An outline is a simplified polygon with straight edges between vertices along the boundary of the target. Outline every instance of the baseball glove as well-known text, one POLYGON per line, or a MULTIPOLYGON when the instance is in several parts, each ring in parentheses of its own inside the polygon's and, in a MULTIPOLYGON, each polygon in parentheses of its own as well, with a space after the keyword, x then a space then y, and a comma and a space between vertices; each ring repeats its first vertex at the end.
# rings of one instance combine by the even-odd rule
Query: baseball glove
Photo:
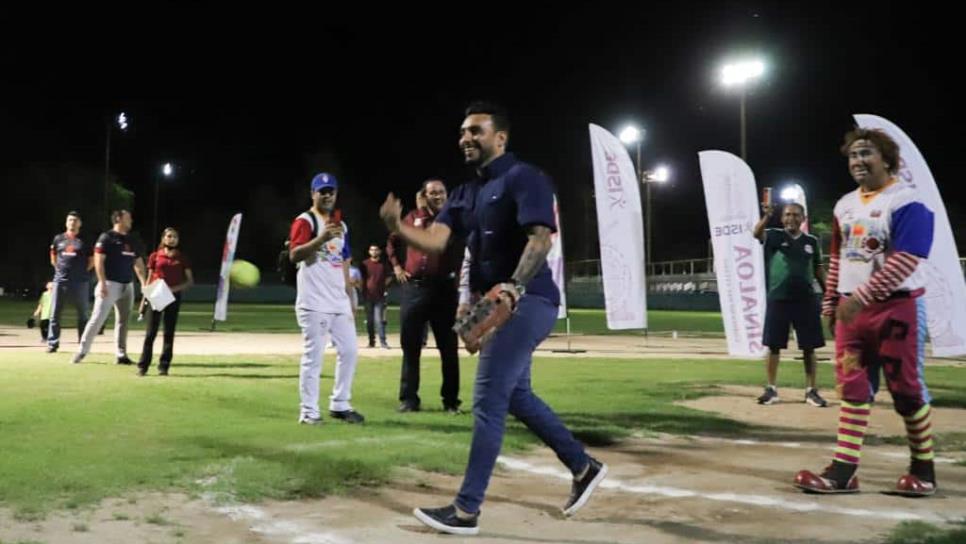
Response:
POLYGON ((480 350, 483 345, 500 327, 510 319, 520 295, 520 291, 514 283, 502 283, 494 286, 463 316, 456 322, 453 329, 463 341, 468 352, 473 354, 480 350))

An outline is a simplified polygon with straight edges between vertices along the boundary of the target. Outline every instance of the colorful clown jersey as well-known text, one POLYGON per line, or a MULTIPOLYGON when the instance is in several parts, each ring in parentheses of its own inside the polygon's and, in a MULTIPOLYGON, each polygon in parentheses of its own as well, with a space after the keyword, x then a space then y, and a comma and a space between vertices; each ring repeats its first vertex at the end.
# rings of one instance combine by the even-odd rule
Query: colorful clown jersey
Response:
POLYGON ((924 288, 925 282, 921 274, 915 271, 917 260, 927 258, 932 244, 933 230, 933 213, 918 200, 913 190, 893 179, 881 190, 865 194, 858 189, 843 196, 834 207, 833 236, 831 250, 832 265, 830 269, 829 288, 837 287, 834 292, 827 292, 826 297, 842 294, 857 294, 867 303, 865 299, 884 300, 897 291, 911 292, 924 288))

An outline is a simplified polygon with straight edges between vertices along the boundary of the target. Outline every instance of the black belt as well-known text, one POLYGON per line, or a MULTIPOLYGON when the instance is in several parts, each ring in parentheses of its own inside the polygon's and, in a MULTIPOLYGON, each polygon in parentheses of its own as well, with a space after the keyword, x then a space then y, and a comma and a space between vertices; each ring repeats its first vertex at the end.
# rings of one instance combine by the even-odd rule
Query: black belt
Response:
POLYGON ((408 282, 412 283, 416 285, 426 285, 439 284, 453 281, 453 278, 440 277, 436 277, 428 278, 423 277, 419 278, 409 278, 408 282))
POLYGON ((445 276, 427 277, 412 277, 408 279, 408 281, 417 285, 438 284, 443 283, 447 283, 455 281, 455 274, 452 273, 445 276))

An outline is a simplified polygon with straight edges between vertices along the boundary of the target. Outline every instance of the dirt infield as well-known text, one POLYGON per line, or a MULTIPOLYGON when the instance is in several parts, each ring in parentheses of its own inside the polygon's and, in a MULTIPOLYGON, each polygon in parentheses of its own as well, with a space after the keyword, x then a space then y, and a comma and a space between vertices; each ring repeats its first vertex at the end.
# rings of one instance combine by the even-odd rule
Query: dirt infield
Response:
MULTIPOLYGON (((704 359, 729 359, 724 338, 682 335, 673 337, 665 332, 648 336, 626 335, 553 335, 537 348, 540 357, 586 357, 704 359)), ((177 351, 182 354, 205 355, 235 354, 272 355, 282 354, 299 355, 302 351, 302 338, 300 334, 278 333, 238 333, 178 330, 177 351)), ((25 328, 0 327, 0 350, 42 350, 44 346, 38 341, 36 332, 25 328)), ((359 336, 360 355, 366 357, 401 357, 398 335, 389 335, 388 340, 393 349, 366 348, 366 338, 359 336)), ((109 329, 95 339, 92 349, 93 353, 113 353, 113 332, 109 329)), ((966 365, 966 359, 926 358, 929 365, 966 365)), ((143 331, 132 331, 127 342, 136 354, 143 341, 143 331)), ((833 353, 830 345, 816 351, 819 361, 830 362, 833 353)), ((77 345, 69 343, 61 347, 63 352, 73 352, 77 345)), ((431 354, 435 347, 431 337, 429 347, 431 354)))
MULTIPOLYGON (((860 474, 862 494, 822 498, 797 492, 789 482, 800 468, 819 469, 829 461, 837 412, 834 392, 826 392, 833 406, 822 410, 804 405, 800 390, 781 390, 784 402, 764 408, 754 403, 756 388, 727 386, 713 396, 687 401, 684 405, 755 425, 756 431, 739 440, 707 436, 636 436, 612 447, 592 449, 592 453, 609 464, 611 473, 591 502, 573 519, 564 519, 559 512, 569 490, 568 476, 551 451, 541 447, 526 455, 502 458, 484 504, 480 537, 464 538, 438 536, 422 527, 410 514, 413 506, 437 506, 451 500, 461 478, 400 468, 392 485, 318 500, 237 504, 229 497, 144 494, 105 501, 93 509, 56 513, 40 521, 15 520, 9 511, 0 510, 0 541, 118 543, 142 542, 279 544, 426 543, 450 542, 505 543, 775 542, 875 542, 902 520, 917 520, 940 524, 966 515, 966 466, 959 465, 966 452, 942 450, 936 466, 941 491, 934 498, 914 500, 885 495, 908 463, 908 449, 873 439, 864 450, 860 474)), ((723 339, 583 337, 571 344, 590 350, 588 356, 725 358, 723 339)), ((179 351, 194 354, 244 353, 299 354, 301 341, 297 335, 187 332, 178 338, 179 351)), ((873 412, 870 433, 879 437, 904 434, 903 427, 887 402, 880 402, 873 412)), ((937 408, 934 423, 937 432, 966 432, 966 410, 937 408)), ((41 350, 34 337, 0 329, 0 348, 41 350)), ((553 338, 543 346, 540 355, 573 356, 545 350, 566 347, 566 339, 553 338)), ((95 342, 95 351, 110 352, 112 339, 109 333, 95 342)), ((399 356, 399 350, 360 350, 363 356, 399 356)), ((131 346, 138 346, 138 335, 132 334, 131 346)))
MULTIPOLYGON (((586 335, 569 337, 554 335, 539 347, 539 356, 643 358, 727 358, 726 347, 723 339, 684 337, 672 338, 666 335, 645 337, 636 336, 586 335), (568 349, 582 352, 569 354, 568 349)), ((301 355, 303 341, 300 334, 280 333, 235 333, 179 330, 176 345, 178 352, 183 354, 204 355, 236 354, 269 355, 282 354, 301 355)), ((36 332, 21 328, 0 327, 0 349, 42 350, 44 346, 38 342, 36 332)), ((366 348, 366 339, 359 335, 360 356, 368 357, 401 357, 398 335, 390 335, 388 341, 395 349, 366 348)), ((112 353, 114 349, 113 332, 109 329, 96 338, 92 348, 92 353, 112 353)), ((131 331, 127 343, 136 354, 143 342, 143 331, 131 331)), ((70 353, 76 349, 76 344, 68 343, 60 350, 70 353)), ((433 350, 435 346, 430 338, 429 349, 433 350)))

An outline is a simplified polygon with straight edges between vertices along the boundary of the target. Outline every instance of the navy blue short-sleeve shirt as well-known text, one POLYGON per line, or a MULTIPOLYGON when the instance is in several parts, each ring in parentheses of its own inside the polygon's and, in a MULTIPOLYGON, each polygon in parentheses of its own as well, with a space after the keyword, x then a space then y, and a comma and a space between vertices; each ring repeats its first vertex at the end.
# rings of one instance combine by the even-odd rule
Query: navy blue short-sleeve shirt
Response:
MULTIPOLYGON (((484 293, 497 283, 509 281, 518 264, 523 251, 528 241, 527 228, 534 225, 546 226, 555 232, 556 226, 553 209, 554 190, 550 178, 536 167, 517 160, 512 153, 506 153, 492 162, 483 169, 479 178, 458 187, 452 192, 436 220, 450 227, 454 235, 466 240, 471 253, 470 286, 473 291, 484 293)), ((536 275, 526 286, 527 293, 544 297, 559 305, 559 293, 548 266, 544 263, 536 275)))

